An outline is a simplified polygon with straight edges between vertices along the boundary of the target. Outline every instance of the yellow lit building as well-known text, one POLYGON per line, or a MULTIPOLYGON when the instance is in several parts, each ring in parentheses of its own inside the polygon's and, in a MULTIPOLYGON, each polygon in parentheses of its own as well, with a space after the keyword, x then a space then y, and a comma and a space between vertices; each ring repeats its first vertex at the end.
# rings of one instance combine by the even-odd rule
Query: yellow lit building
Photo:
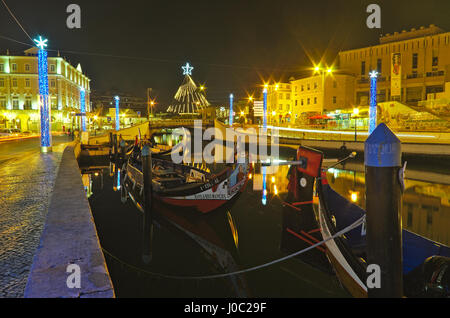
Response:
MULTIPOLYGON (((23 56, 0 55, 0 127, 18 128, 24 131, 39 131, 39 98, 38 65, 37 48, 30 48, 23 56)), ((80 92, 83 87, 85 91, 86 101, 86 112, 90 111, 90 79, 82 71, 80 63, 76 68, 58 54, 58 57, 48 57, 49 100, 51 107, 52 130, 61 130, 64 126, 66 130, 73 126, 77 127, 81 117, 74 115, 80 112, 80 92)))
POLYGON ((291 91, 291 83, 277 83, 270 85, 266 85, 267 91, 267 112, 268 123, 271 124, 290 123, 292 114, 291 91))
POLYGON ((367 105, 369 101, 369 72, 375 70, 379 73, 378 82, 377 101, 381 102, 394 100, 411 105, 417 105, 419 101, 425 100, 431 95, 444 91, 445 82, 449 82, 450 60, 450 34, 431 24, 428 28, 423 27, 381 36, 379 45, 339 52, 339 66, 340 70, 356 76, 355 99, 356 105, 367 105))
POLYGON ((340 109, 351 108, 354 103, 354 77, 349 75, 343 74, 323 72, 312 76, 291 81, 292 87, 292 98, 294 121, 298 122, 302 114, 322 114, 340 109))

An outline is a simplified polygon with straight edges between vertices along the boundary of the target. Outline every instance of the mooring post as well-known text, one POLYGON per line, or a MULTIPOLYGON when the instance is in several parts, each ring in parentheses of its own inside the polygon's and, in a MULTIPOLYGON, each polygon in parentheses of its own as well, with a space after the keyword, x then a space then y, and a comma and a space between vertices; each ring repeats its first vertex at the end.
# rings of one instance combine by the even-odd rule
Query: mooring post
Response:
MULTIPOLYGON (((403 293, 402 264, 402 237, 401 214, 402 179, 401 168, 401 142, 396 136, 383 122, 372 133, 365 142, 365 168, 366 202, 367 256, 368 265, 373 264, 379 266, 379 284, 373 284, 377 270, 368 271, 367 281, 368 289, 368 296, 372 298, 389 297, 402 297, 403 293)), ((371 266, 372 269, 377 266, 371 266)))
POLYGON ((144 207, 143 230, 143 249, 142 256, 143 262, 147 264, 151 262, 152 256, 152 240, 153 234, 152 195, 152 163, 151 150, 149 146, 145 144, 142 150, 143 173, 144 199, 144 207))

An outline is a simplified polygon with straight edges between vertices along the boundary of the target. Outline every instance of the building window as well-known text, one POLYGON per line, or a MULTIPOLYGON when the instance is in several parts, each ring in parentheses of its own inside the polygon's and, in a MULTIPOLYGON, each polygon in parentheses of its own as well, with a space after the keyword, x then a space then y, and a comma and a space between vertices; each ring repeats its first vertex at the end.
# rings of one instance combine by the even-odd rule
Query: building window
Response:
POLYGON ((304 85, 301 85, 301 91, 304 91, 304 85))
POLYGON ((30 79, 25 79, 25 87, 30 87, 31 86, 30 83, 30 79))
POLYGON ((310 90, 310 84, 307 84, 307 90, 310 90))
POLYGON ((17 97, 16 97, 12 99, 13 108, 14 110, 18 110, 19 108, 19 101, 17 97))
POLYGON ((31 110, 32 108, 32 104, 31 97, 27 96, 25 100, 24 109, 27 110, 31 110))
POLYGON ((408 209, 407 216, 407 227, 410 228, 412 227, 413 222, 413 218, 412 209, 410 209, 412 208, 408 209))
POLYGON ((56 65, 52 64, 50 66, 50 72, 54 73, 55 71, 55 66, 56 65))
POLYGON ((4 72, 4 64, 0 64, 0 72, 4 72))
POLYGON ((288 92, 286 95, 286 99, 290 100, 290 95, 288 92))
POLYGON ((4 98, 0 98, 0 109, 6 109, 6 99, 4 98))
POLYGON ((314 97, 314 104, 317 104, 317 97, 314 97))
POLYGON ((51 109, 56 110, 57 108, 57 101, 56 97, 52 96, 51 99, 51 109))
POLYGON ((4 87, 5 85, 5 80, 2 78, 0 78, 0 87, 4 87))
POLYGON ((381 74, 382 72, 382 61, 381 59, 377 59, 377 70, 378 74, 381 74))
POLYGON ((439 57, 436 56, 432 57, 432 66, 438 66, 438 58, 439 57))
POLYGON ((365 76, 365 72, 366 74, 365 69, 365 61, 362 61, 361 64, 361 76, 365 76))
POLYGON ((317 83, 315 81, 314 85, 314 89, 317 89, 317 83))
POLYGON ((51 82, 51 87, 55 87, 55 80, 51 80, 51 81, 50 84, 51 82))
POLYGON ((298 106, 298 100, 295 100, 295 106, 298 106))
POLYGON ((283 94, 281 92, 279 95, 279 99, 283 99, 283 94))
POLYGON ((417 69, 418 65, 418 53, 413 53, 412 58, 412 67, 413 69, 417 69))
POLYGON ((310 105, 310 98, 308 98, 307 101, 307 105, 310 105))
POLYGON ((305 105, 304 104, 304 100, 302 98, 301 102, 301 106, 305 105))
POLYGON ((17 79, 13 78, 15 79, 12 79, 12 87, 17 87, 17 79))
POLYGON ((336 96, 333 96, 332 101, 333 99, 333 104, 336 104, 337 100, 336 96))
POLYGON ((333 88, 337 88, 337 82, 335 79, 333 82, 333 88))
POLYGON ((14 63, 12 65, 12 71, 15 72, 17 71, 17 65, 18 64, 14 63))
POLYGON ((26 72, 30 71, 30 65, 29 64, 25 64, 25 71, 28 71, 26 72))

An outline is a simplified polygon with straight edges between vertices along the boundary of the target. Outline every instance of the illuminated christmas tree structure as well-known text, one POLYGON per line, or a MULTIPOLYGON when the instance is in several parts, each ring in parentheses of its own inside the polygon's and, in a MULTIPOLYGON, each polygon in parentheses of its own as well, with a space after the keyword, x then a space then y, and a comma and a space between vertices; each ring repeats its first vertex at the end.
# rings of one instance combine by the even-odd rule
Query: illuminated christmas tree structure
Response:
POLYGON ((185 77, 181 85, 175 95, 172 104, 168 107, 167 112, 175 113, 180 114, 198 114, 200 110, 201 110, 210 105, 202 91, 197 87, 195 83, 191 77, 193 68, 188 62, 186 65, 182 67, 185 77))

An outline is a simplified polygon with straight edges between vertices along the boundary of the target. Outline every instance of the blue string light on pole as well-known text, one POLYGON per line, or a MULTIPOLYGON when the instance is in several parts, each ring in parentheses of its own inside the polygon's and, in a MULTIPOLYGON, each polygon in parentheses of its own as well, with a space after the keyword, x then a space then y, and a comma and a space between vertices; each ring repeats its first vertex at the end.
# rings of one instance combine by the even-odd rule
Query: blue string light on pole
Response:
POLYGON ((266 86, 263 91, 263 128, 266 129, 267 129, 267 95, 268 91, 266 86))
POLYGON ((85 97, 85 90, 86 89, 82 88, 80 90, 80 104, 81 118, 82 124, 81 122, 82 130, 84 133, 86 130, 86 116, 85 97))
POLYGON ((373 71, 369 73, 370 79, 370 98, 369 119, 369 134, 370 134, 375 130, 377 123, 377 81, 378 73, 375 71, 373 71))
POLYGON ((120 99, 119 96, 115 96, 115 104, 116 116, 115 121, 116 131, 119 131, 120 129, 120 122, 119 107, 119 103, 120 99))
POLYGON ((48 69, 47 52, 45 49, 47 46, 47 39, 43 39, 40 35, 38 39, 33 39, 39 49, 38 52, 38 69, 39 83, 40 105, 40 112, 41 152, 49 152, 52 150, 51 129, 50 115, 49 98, 48 75, 48 69))
POLYGON ((232 126, 233 124, 233 113, 234 115, 233 108, 233 101, 234 95, 232 94, 230 94, 229 99, 230 97, 230 101, 229 116, 229 125, 232 126))

